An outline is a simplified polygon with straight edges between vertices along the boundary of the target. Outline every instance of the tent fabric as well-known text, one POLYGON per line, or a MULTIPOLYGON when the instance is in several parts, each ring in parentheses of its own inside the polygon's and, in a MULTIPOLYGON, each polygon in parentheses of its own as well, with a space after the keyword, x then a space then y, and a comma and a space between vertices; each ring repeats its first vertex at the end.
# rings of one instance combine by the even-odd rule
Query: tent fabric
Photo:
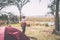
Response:
MULTIPOLYGON (((31 40, 23 33, 21 31, 15 28, 12 27, 5 27, 5 29, 2 29, 2 30, 5 30, 3 31, 2 36, 0 37, 1 40, 1 37, 4 38, 2 40, 31 40), (3 35, 4 34, 4 35, 3 35), (2 36, 3 36, 3 37, 2 36)), ((0 32, 1 33, 1 31, 0 32)), ((1 27, 0 27, 1 28, 1 27)), ((1 35, 1 34, 0 35, 1 35)))
POLYGON ((3 27, 1 28, 0 26, 0 40, 4 40, 4 37, 5 27, 3 27))

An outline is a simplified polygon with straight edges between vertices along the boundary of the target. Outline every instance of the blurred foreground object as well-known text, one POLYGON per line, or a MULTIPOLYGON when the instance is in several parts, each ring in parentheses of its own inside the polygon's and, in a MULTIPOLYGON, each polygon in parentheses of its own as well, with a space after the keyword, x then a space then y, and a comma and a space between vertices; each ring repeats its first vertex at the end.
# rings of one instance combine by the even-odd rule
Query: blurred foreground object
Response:
POLYGON ((0 40, 30 40, 26 35, 17 29, 12 27, 8 27, 10 26, 6 27, 0 27, 0 40))

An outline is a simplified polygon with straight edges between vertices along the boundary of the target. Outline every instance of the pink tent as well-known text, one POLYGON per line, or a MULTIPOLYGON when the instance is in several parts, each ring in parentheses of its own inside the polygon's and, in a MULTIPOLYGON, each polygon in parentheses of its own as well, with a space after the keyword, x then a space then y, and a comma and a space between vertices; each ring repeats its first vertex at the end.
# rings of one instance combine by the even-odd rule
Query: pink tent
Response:
POLYGON ((0 40, 30 40, 26 35, 19 30, 15 28, 11 27, 0 27, 0 40))

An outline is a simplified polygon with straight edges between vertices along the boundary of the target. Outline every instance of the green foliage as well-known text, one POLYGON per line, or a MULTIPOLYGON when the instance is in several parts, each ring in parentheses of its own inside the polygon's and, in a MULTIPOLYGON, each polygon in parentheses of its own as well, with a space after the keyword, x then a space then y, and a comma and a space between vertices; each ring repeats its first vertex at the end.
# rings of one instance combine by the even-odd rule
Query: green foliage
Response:
POLYGON ((17 23, 18 19, 18 17, 10 12, 8 14, 9 18, 7 19, 9 19, 11 23, 17 23))
POLYGON ((2 14, 0 17, 0 20, 7 20, 8 16, 6 14, 2 14))
POLYGON ((6 5, 10 5, 12 2, 13 5, 17 3, 16 2, 20 5, 24 6, 28 1, 29 3, 29 0, 0 0, 0 7, 3 7, 1 6, 5 7, 6 5), (20 3, 22 4, 19 4, 20 3))
MULTIPOLYGON (((48 8, 50 8, 51 12, 50 12, 53 16, 55 11, 56 13, 56 0, 52 1, 54 2, 50 2, 52 3, 48 5, 48 8)), ((59 10, 60 12, 60 7, 59 10)), ((60 6, 60 5, 59 4, 59 6, 60 6)))
POLYGON ((48 9, 49 7, 51 11, 50 13, 54 15, 54 13, 56 10, 56 2, 54 0, 52 3, 48 5, 48 9))
POLYGON ((0 0, 0 3, 7 1, 5 0, 0 0))

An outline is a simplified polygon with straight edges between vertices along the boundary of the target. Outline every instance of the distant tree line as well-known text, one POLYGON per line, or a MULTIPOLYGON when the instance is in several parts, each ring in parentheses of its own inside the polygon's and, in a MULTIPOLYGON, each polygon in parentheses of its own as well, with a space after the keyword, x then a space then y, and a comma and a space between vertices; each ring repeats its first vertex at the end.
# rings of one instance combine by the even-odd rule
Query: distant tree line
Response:
POLYGON ((7 22, 9 21, 9 23, 17 23, 19 21, 17 16, 9 12, 8 16, 7 14, 0 14, 0 20, 3 20, 7 22))
POLYGON ((5 14, 1 14, 0 16, 0 20, 7 20, 8 16, 5 14))

